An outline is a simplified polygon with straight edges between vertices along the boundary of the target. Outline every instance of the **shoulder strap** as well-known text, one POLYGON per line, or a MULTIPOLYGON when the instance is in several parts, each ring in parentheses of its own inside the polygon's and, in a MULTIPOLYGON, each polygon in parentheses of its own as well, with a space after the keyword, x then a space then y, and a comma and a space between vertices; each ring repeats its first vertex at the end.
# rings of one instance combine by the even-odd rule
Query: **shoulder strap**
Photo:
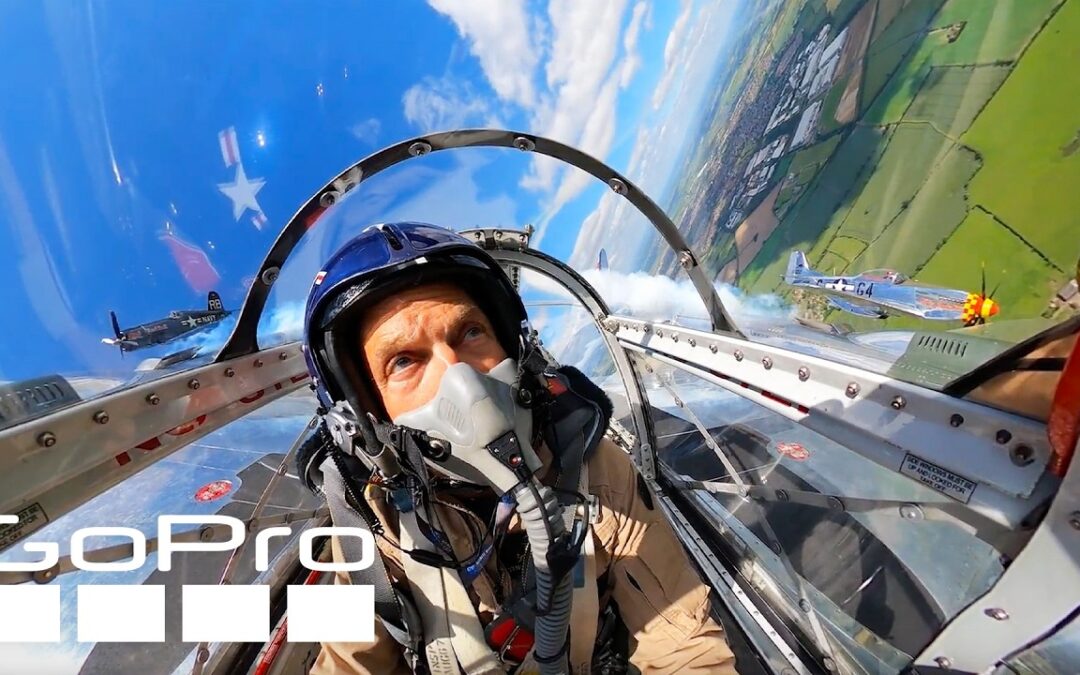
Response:
MULTIPOLYGON (((353 585, 369 585, 373 587, 374 595, 375 613, 392 637, 406 648, 406 655, 414 669, 423 643, 422 624, 416 609, 409 599, 396 591, 392 585, 381 554, 377 552, 372 565, 366 569, 349 571, 350 580, 353 585)), ((335 460, 331 452, 323 461, 320 467, 323 480, 323 493, 327 501, 334 526, 353 527, 371 531, 373 526, 346 502, 346 491, 353 491, 342 474, 342 469, 335 460)), ((338 542, 347 560, 358 560, 364 557, 358 539, 351 537, 341 537, 338 542)), ((358 494, 353 499, 362 499, 358 494)))
MULTIPOLYGON (((578 561, 573 571, 573 589, 570 626, 570 665, 573 675, 589 675, 595 648, 597 629, 600 613, 595 552, 594 548, 592 523, 590 522, 578 561)), ((589 498, 588 466, 582 465, 577 492, 589 498)), ((595 518, 595 504, 589 509, 590 521, 595 518)))
MULTIPOLYGON (((456 570, 445 567, 436 567, 416 561, 412 556, 404 556, 403 564, 425 628, 425 650, 432 675, 457 675, 460 671, 468 675, 490 675, 506 672, 498 657, 486 643, 483 630, 471 600, 456 570)), ((400 532, 402 547, 435 552, 435 547, 422 533, 418 524, 416 509, 401 513, 400 532)), ((436 518, 435 513, 429 513, 428 518, 436 518)))

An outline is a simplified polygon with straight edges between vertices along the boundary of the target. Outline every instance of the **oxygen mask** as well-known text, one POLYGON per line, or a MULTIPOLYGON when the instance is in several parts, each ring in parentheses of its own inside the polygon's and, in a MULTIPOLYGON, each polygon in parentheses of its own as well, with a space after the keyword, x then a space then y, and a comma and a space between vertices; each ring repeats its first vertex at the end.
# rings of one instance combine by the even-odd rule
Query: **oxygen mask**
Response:
POLYGON ((448 367, 432 400, 420 407, 399 415, 392 420, 395 425, 408 427, 425 433, 430 451, 425 454, 425 460, 436 472, 474 484, 490 485, 503 495, 531 477, 542 465, 531 444, 533 425, 531 412, 520 405, 514 391, 518 380, 518 363, 508 357, 485 374, 464 363, 457 363, 448 367))

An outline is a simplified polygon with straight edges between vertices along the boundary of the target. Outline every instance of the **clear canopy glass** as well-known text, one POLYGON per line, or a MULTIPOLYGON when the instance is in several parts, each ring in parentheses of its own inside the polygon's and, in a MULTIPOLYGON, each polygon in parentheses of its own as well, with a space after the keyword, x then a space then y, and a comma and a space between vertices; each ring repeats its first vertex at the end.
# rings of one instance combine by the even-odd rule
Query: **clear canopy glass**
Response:
MULTIPOLYGON (((603 156, 667 210, 746 335, 812 350, 888 368, 911 355, 911 339, 924 332, 953 332, 979 347, 947 367, 941 380, 967 372, 1001 350, 1076 313, 1076 245, 1069 237, 1076 197, 1075 125, 1063 111, 1075 109, 1075 74, 1052 67, 1067 58, 1076 9, 1057 0, 991 3, 854 0, 824 4, 816 0, 753 7, 732 2, 724 15, 691 4, 718 44, 708 55, 685 54, 701 82, 680 82, 668 103, 657 80, 653 100, 617 117, 608 133, 638 136, 603 156), (790 252, 801 249, 816 272, 888 285, 943 287, 994 301, 985 325, 919 318, 888 307, 884 321, 857 311, 874 305, 833 290, 800 288, 784 280, 790 252)), ((9 264, 3 267, 7 322, 0 345, 0 377, 10 382, 59 373, 86 397, 163 369, 187 368, 210 355, 231 329, 235 313, 158 345, 121 354, 109 312, 123 330, 208 309, 208 292, 217 291, 226 312, 238 309, 266 250, 295 209, 336 172, 380 146, 435 129, 435 123, 477 121, 475 117, 445 115, 446 93, 425 79, 438 50, 417 40, 399 46, 387 33, 401 34, 395 17, 380 15, 385 32, 361 9, 320 4, 259 14, 245 6, 146 8, 91 2, 5 9, 5 52, 35 56, 6 61, 0 74, 10 96, 0 120, 0 230, 9 264), (372 36, 358 41, 354 28, 363 23, 372 36), (165 364, 156 359, 196 347, 165 364)), ((275 289, 274 314, 263 318, 261 335, 294 338, 309 273, 356 227, 408 217, 463 229, 480 225, 534 229, 533 242, 582 271, 616 312, 707 328, 707 314, 672 249, 626 201, 584 174, 544 158, 506 158, 493 151, 458 151, 454 157, 423 158, 365 184, 349 205, 348 225, 304 243, 290 267, 304 272, 275 289)), ((481 121, 536 122, 527 105, 481 121)), ((557 127, 528 129, 595 150, 586 137, 560 137, 557 127)), ((914 311, 947 301, 920 295, 912 300, 914 311)))

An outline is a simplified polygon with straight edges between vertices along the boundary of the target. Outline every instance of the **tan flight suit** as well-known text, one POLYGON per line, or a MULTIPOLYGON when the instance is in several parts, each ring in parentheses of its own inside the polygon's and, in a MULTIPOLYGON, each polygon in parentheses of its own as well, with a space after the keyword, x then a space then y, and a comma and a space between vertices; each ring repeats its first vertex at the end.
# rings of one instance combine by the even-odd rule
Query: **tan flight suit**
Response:
MULTIPOLYGON (((655 500, 651 510, 639 492, 637 471, 626 453, 605 437, 589 462, 590 493, 598 498, 600 515, 593 528, 597 578, 610 571, 605 596, 600 599, 601 609, 611 597, 631 635, 630 660, 644 675, 675 673, 698 674, 735 674, 734 659, 721 627, 709 616, 709 594, 655 500)), ((387 675, 409 673, 401 648, 376 619, 374 643, 325 643, 311 671, 312 675, 387 675)), ((492 561, 469 589, 481 621, 485 626, 498 608, 494 589, 500 578, 492 561)), ((439 506, 437 513, 458 556, 466 557, 476 548, 462 514, 451 507, 439 506)), ((375 489, 368 489, 367 498, 396 545, 396 517, 377 496, 375 489)), ((389 574, 397 581, 403 578, 399 551, 377 537, 389 574)), ((349 583, 348 573, 338 573, 336 583, 349 583)), ((335 560, 343 558, 335 539, 333 550, 335 560)), ((520 526, 515 514, 509 529, 520 526)), ((551 456, 542 448, 542 460, 551 456)))

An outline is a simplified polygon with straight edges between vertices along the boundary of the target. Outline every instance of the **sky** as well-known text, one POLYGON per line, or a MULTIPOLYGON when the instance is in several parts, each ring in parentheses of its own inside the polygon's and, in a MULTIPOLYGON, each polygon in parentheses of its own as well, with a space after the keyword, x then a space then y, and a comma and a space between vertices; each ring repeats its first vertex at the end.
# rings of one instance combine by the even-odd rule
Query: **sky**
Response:
MULTIPOLYGON (((410 0, 394 3, 182 3, 170 5, 107 2, 8 4, 0 8, 0 45, 25 57, 0 63, 0 87, 20 93, 0 107, 0 249, 8 259, 0 269, 0 295, 6 310, 0 342, 0 380, 17 380, 53 372, 99 374, 129 372, 144 354, 121 356, 99 340, 111 334, 107 312, 115 309, 123 327, 159 318, 174 309, 202 308, 207 290, 219 290, 227 308, 237 308, 266 250, 294 211, 332 176, 372 151, 415 135, 453 128, 495 126, 523 130, 567 143, 610 163, 665 205, 679 161, 698 127, 705 87, 718 63, 738 0, 614 0, 603 2, 498 0, 410 0)), ((342 204, 333 222, 302 243, 275 293, 275 307, 301 303, 321 262, 358 227, 383 220, 416 219, 455 227, 535 225, 534 246, 583 269, 605 245, 612 270, 634 270, 645 230, 622 212, 609 190, 581 172, 514 151, 472 150, 414 160, 369 179, 342 204)))

